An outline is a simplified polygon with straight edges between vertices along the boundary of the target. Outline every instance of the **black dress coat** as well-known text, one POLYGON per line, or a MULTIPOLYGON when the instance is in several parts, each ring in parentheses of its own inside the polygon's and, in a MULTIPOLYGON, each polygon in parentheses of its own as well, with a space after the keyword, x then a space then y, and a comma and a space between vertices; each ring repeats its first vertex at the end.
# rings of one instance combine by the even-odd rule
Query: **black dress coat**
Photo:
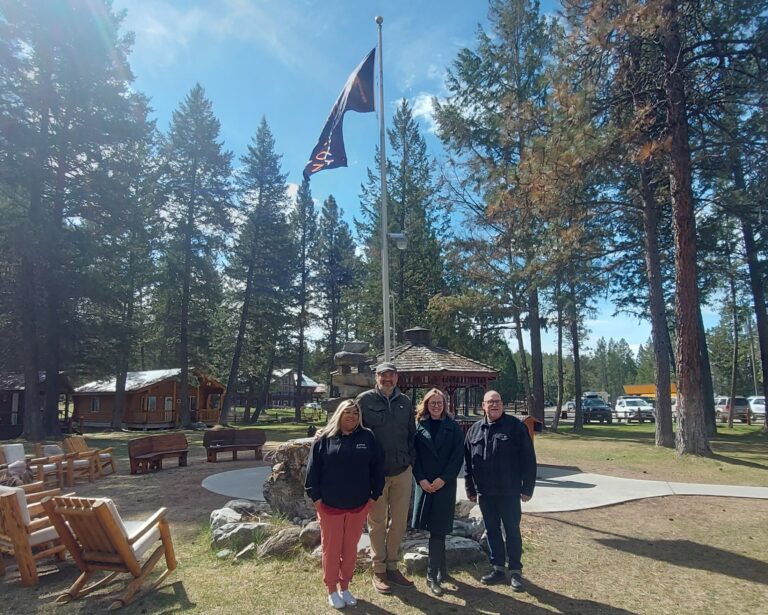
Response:
POLYGON ((417 423, 415 441, 415 461, 413 472, 416 484, 412 523, 413 528, 429 530, 431 533, 445 535, 452 533, 456 500, 457 478, 462 466, 464 451, 464 438, 461 427, 447 415, 442 421, 439 429, 433 439, 427 426, 429 418, 417 423), (420 480, 425 479, 431 482, 440 477, 446 484, 435 493, 426 493, 418 484, 420 480))

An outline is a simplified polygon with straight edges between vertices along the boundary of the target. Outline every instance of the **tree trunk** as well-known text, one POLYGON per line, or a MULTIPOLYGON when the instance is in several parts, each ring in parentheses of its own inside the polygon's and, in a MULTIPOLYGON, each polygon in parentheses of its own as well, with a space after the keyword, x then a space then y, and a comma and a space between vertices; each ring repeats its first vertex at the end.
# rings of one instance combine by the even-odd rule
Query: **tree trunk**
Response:
POLYGON ((736 286, 730 257, 731 253, 731 246, 727 243, 726 248, 727 267, 732 314, 732 324, 733 346, 731 366, 731 380, 729 389, 728 422, 728 428, 732 430, 735 407, 736 386, 738 359, 739 333, 736 286))
POLYGON ((227 387, 219 419, 218 424, 222 425, 226 425, 231 411, 234 406, 234 402, 237 392, 239 377, 239 366, 246 329, 253 286, 254 271, 255 265, 255 240, 251 249, 249 266, 247 274, 246 285, 237 336, 227 384, 227 387))
POLYGON ((701 311, 701 306, 699 306, 697 312, 699 336, 699 340, 701 351, 700 364, 702 383, 704 393, 703 408, 705 427, 707 436, 711 438, 717 435, 717 426, 714 402, 714 395, 713 382, 711 368, 703 318, 701 311))
MULTIPOLYGON (((248 390, 245 403, 243 418, 243 423, 247 424, 251 422, 251 410, 254 404, 255 396, 255 378, 251 373, 248 378, 248 390)), ((258 419, 258 415, 257 415, 254 422, 258 419)))
POLYGON ((673 215, 673 229, 675 249, 676 291, 675 308, 677 332, 678 396, 678 427, 676 437, 676 448, 679 454, 709 455, 711 451, 707 437, 703 409, 704 395, 700 370, 701 354, 698 331, 698 298, 696 260, 696 236, 695 215, 691 179, 691 163, 688 133, 687 104, 681 59, 682 49, 677 0, 663 0, 661 7, 660 33, 666 68, 665 88, 667 99, 667 125, 669 137, 670 187, 673 215))
POLYGON ((182 427, 186 429, 193 427, 189 399, 189 315, 191 284, 192 246, 192 237, 195 219, 197 161, 194 161, 193 166, 190 200, 187 207, 187 217, 185 235, 183 286, 181 309, 179 352, 180 370, 181 368, 179 392, 181 400, 180 417, 182 427))
POLYGON ((672 425, 670 368, 669 358, 671 345, 667 326, 666 311, 663 292, 661 266, 658 239, 658 208, 652 185, 652 170, 648 163, 641 163, 640 168, 641 191, 643 203, 643 214, 646 272, 649 285, 649 304, 655 362, 656 410, 655 444, 659 446, 670 448, 674 447, 674 435, 672 425))
POLYGON ((267 364, 257 399, 255 413, 253 418, 253 422, 257 421, 260 414, 265 408, 267 404, 272 375, 274 367, 275 355, 276 354, 274 346, 273 344, 270 348, 267 364))
MULTIPOLYGON (((752 225, 743 215, 740 220, 745 247, 746 257, 750 281, 751 294, 755 313, 762 373, 762 394, 768 399, 768 315, 766 311, 765 293, 761 277, 760 264, 758 260, 757 251, 752 225)), ((768 432, 768 412, 763 427, 763 432, 768 432)))
POLYGON ((582 395, 582 381, 579 350, 578 317, 575 288, 572 281, 570 285, 569 315, 573 357, 574 365, 574 385, 575 389, 574 394, 575 410, 574 423, 572 431, 579 432, 583 430, 583 412, 581 399, 582 395))
POLYGON ((555 291, 557 316, 557 371, 558 393, 555 412, 550 428, 550 432, 557 432, 564 402, 564 381, 563 358, 563 317, 562 300, 560 296, 560 285, 558 281, 555 291))
POLYGON ((532 400, 529 376, 529 372, 523 338, 521 316, 520 311, 516 304, 514 298, 513 302, 512 312, 518 346, 518 351, 521 367, 523 384, 527 408, 530 409, 532 406, 532 400))
POLYGON ((127 286, 125 313, 123 321, 123 332, 116 364, 116 382, 115 399, 111 424, 112 430, 120 430, 124 421, 126 398, 125 390, 130 357, 133 344, 134 290, 136 283, 134 252, 129 255, 129 272, 127 286))
POLYGON ((538 290, 534 287, 530 293, 529 298, 529 329, 531 344, 532 394, 532 399, 533 405, 529 409, 529 414, 544 423, 544 388, 543 363, 541 341, 541 328, 538 290))

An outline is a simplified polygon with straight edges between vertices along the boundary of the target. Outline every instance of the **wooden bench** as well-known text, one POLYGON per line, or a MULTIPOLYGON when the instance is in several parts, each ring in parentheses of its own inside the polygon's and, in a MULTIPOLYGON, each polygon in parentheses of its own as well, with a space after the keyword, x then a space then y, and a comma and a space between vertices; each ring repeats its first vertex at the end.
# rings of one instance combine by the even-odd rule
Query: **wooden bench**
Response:
POLYGON ((177 457, 179 466, 187 466, 188 444, 186 437, 183 433, 169 433, 142 437, 128 441, 128 446, 131 474, 144 473, 150 470, 162 470, 162 460, 167 457, 177 457))
POLYGON ((204 433, 203 443, 206 449, 208 462, 216 462, 218 453, 231 451, 233 461, 237 459, 237 452, 243 450, 254 450, 256 460, 262 459, 262 447, 266 441, 266 433, 259 429, 223 429, 219 430, 209 430, 204 433))

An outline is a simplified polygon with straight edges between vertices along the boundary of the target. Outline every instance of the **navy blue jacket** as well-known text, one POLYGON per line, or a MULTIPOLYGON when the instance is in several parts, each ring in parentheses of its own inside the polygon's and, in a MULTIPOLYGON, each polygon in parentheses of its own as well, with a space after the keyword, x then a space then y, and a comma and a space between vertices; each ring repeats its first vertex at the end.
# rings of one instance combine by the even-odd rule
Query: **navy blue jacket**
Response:
POLYGON ((512 415, 503 414, 498 420, 490 424, 486 417, 474 423, 470 428, 466 436, 464 449, 465 459, 465 487, 468 496, 485 495, 491 496, 524 494, 529 496, 533 495, 536 480, 537 464, 533 443, 526 426, 512 415))
POLYGON ((306 492, 313 501, 321 500, 326 505, 341 509, 353 509, 362 506, 370 499, 376 500, 381 496, 384 485, 384 452, 371 430, 359 428, 347 436, 340 434, 330 437, 320 437, 313 444, 308 461, 305 488, 306 492))

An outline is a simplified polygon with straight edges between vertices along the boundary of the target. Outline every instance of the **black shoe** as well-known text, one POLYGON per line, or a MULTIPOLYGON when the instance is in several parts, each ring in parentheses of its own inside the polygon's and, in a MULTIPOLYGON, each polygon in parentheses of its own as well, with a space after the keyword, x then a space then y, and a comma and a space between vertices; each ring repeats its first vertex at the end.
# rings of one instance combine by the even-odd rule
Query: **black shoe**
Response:
POLYGON ((520 573, 512 573, 510 580, 510 585, 513 591, 518 592, 525 592, 525 587, 520 573))
POLYGON ((427 585, 432 594, 436 596, 443 596, 444 592, 439 582, 433 579, 427 578, 427 585))
POLYGON ((502 583, 506 581, 506 576, 504 571, 495 569, 490 572, 490 573, 483 576, 480 579, 482 583, 488 585, 492 585, 502 583))

